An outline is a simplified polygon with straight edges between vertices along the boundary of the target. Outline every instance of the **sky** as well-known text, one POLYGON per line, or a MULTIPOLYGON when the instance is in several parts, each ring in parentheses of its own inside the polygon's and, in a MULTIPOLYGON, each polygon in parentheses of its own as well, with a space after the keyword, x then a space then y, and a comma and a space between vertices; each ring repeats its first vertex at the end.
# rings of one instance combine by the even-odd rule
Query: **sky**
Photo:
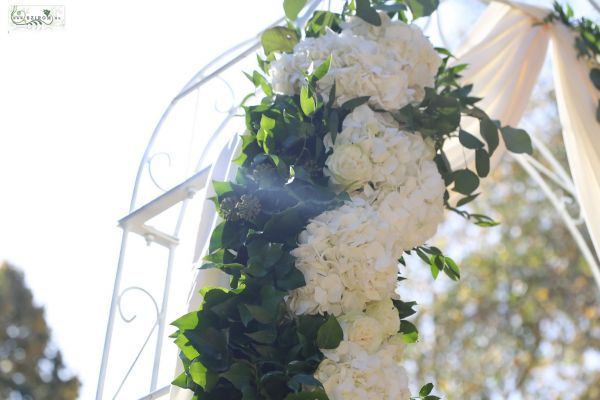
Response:
MULTIPOLYGON (((127 213, 138 164, 153 128, 171 99, 198 69, 227 48, 257 33, 281 15, 281 0, 231 1, 224 8, 221 2, 171 0, 154 2, 105 0, 101 2, 62 0, 56 3, 66 6, 66 23, 63 31, 7 32, 7 17, 0 18, 0 189, 0 260, 6 260, 24 271, 37 303, 44 306, 54 340, 63 352, 66 364, 83 380, 81 399, 94 399, 110 299, 121 239, 117 221, 127 213)), ((116 335, 125 344, 117 348, 111 360, 118 370, 132 355, 122 353, 132 339, 138 340, 144 329, 140 328, 133 333, 116 335)), ((152 249, 133 263, 144 267, 163 256, 159 250, 152 249)), ((148 268, 139 272, 154 285, 163 279, 164 270, 148 268)), ((178 280, 189 275, 189 260, 177 259, 178 280)), ((183 302, 188 289, 183 282, 173 290, 173 301, 183 302)), ((444 3, 449 20, 456 21, 457 10, 444 3)), ((215 122, 200 119, 194 122, 196 130, 215 122)), ((195 202, 193 213, 198 211, 199 202, 195 202)), ((133 244, 143 248, 142 241, 133 244)), ((551 3, 541 0, 537 4, 551 3)))

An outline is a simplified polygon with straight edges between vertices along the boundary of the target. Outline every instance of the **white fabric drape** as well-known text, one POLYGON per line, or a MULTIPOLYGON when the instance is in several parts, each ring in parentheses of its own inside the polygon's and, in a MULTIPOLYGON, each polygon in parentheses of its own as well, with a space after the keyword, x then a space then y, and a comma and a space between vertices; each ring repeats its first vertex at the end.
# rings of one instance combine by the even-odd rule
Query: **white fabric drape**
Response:
MULTIPOLYGON (((589 69, 582 60, 578 60, 574 46, 575 38, 573 32, 560 23, 541 25, 542 20, 550 13, 549 9, 537 7, 507 0, 492 3, 483 14, 463 45, 457 52, 458 63, 470 64, 463 74, 463 82, 474 84, 473 95, 484 98, 478 105, 494 119, 498 119, 505 125, 517 126, 526 108, 546 55, 548 44, 552 43, 552 56, 554 79, 559 112, 570 169, 581 210, 597 254, 600 254, 600 126, 595 118, 599 95, 589 78, 589 69)), ((452 165, 460 168, 471 161, 457 141, 452 141, 445 150, 452 165)), ((478 134, 478 127, 476 123, 465 125, 468 131, 478 134)), ((591 264, 593 275, 600 287, 600 272, 591 264)), ((497 163, 505 149, 499 148, 491 163, 497 163)))

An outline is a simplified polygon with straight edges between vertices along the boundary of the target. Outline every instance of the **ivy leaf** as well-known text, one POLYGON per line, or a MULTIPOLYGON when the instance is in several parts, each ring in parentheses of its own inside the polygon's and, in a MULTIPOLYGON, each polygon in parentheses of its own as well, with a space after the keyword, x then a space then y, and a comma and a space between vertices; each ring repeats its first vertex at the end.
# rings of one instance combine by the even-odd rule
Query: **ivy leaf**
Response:
POLYGON ((505 143, 508 150, 514 153, 521 153, 532 154, 533 150, 532 146, 531 139, 525 130, 510 127, 507 126, 500 129, 505 143))
POLYGON ((334 315, 330 315, 327 320, 319 329, 317 333, 317 344, 319 348, 324 349, 336 349, 343 338, 343 332, 341 327, 334 315))
POLYGON ((499 140, 498 130, 496 125, 490 118, 486 116, 480 120, 480 132, 482 136, 488 145, 489 154, 492 155, 495 150, 498 146, 499 140))
POLYGON ((322 388, 322 383, 315 378, 314 376, 300 373, 295 375, 288 381, 287 386, 295 392, 299 392, 302 388, 303 385, 307 386, 311 386, 318 387, 322 388))
POLYGON ((478 188, 479 184, 479 178, 475 173, 468 169, 461 169, 453 172, 453 180, 455 184, 453 190, 462 194, 466 195, 470 194, 478 188))
POLYGON ((297 19, 299 13, 303 9, 307 2, 307 0, 284 0, 283 5, 286 17, 293 21, 297 19))
POLYGON ((284 27, 274 27, 265 31, 261 36, 261 41, 265 54, 268 55, 275 51, 282 52, 292 52, 294 47, 299 40, 297 32, 292 29, 284 27))
POLYGON ((483 149, 477 149, 475 153, 476 170, 479 177, 485 177, 489 174, 490 168, 490 158, 487 152, 483 149))
POLYGON ((253 380, 254 372, 252 368, 247 364, 240 362, 236 362, 238 363, 233 364, 229 370, 221 375, 222 377, 226 379, 233 384, 233 386, 242 391, 245 387, 250 386, 253 380))
POLYGON ((479 149, 483 148, 484 144, 476 137, 468 132, 461 129, 459 131, 459 140, 461 144, 465 147, 469 149, 479 149))
POLYGON ((379 15, 376 10, 372 8, 369 0, 356 0, 356 15, 365 21, 373 25, 377 26, 381 26, 381 19, 379 15))
POLYGON ((183 372, 175 378, 171 383, 172 385, 185 389, 187 389, 187 376, 185 372, 183 372))
POLYGON ((431 15, 435 11, 439 5, 439 0, 405 0, 405 4, 406 3, 410 9, 413 16, 413 20, 422 17, 431 15))
POLYGON ((198 311, 194 311, 180 317, 170 324, 181 330, 185 330, 194 329, 198 324, 198 311))
POLYGON ((189 367, 189 371, 193 382, 203 388, 206 386, 206 380, 207 368, 200 362, 196 361, 191 363, 189 367))
POLYGON ((301 107, 303 112, 306 116, 310 116, 314 113, 316 108, 316 104, 314 98, 310 95, 308 86, 304 86, 301 88, 300 99, 301 107))
POLYGON ((593 68, 590 72, 590 78, 597 89, 600 90, 600 69, 598 68, 593 68))
POLYGON ((415 343, 418 339, 418 331, 415 325, 408 321, 404 320, 401 321, 400 331, 402 334, 403 341, 406 343, 415 343))

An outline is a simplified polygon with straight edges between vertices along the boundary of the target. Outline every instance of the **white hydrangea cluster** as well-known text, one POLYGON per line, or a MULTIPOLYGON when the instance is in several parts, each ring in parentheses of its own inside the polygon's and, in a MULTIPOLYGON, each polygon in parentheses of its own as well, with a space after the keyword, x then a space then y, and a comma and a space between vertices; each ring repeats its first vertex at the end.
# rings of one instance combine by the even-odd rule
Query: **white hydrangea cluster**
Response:
POLYGON ((335 350, 322 350, 326 358, 320 365, 315 375, 323 384, 326 391, 331 400, 364 399, 383 399, 387 400, 408 399, 410 394, 407 388, 408 382, 406 371, 399 364, 402 355, 403 345, 401 337, 397 334, 400 324, 399 314, 389 299, 385 301, 369 303, 364 312, 348 314, 339 318, 345 338, 335 350))
POLYGON ((429 166, 435 167, 433 160, 435 154, 433 142, 424 140, 421 135, 400 130, 398 123, 387 113, 377 113, 366 105, 362 105, 353 110, 343 121, 342 131, 337 135, 334 144, 330 134, 325 135, 324 143, 327 149, 334 150, 327 160, 325 174, 331 176, 331 182, 341 190, 351 192, 358 189, 362 189, 367 192, 372 192, 380 189, 391 190, 396 190, 412 179, 420 179, 429 166))
POLYGON ((393 240, 381 226, 380 215, 374 207, 362 199, 357 199, 339 208, 323 213, 312 220, 299 237, 299 246, 290 253, 296 257, 296 268, 303 272, 306 282, 305 286, 291 292, 288 301, 290 308, 297 314, 305 314, 328 313, 338 315, 362 310, 368 301, 388 299, 394 291, 397 280, 397 259, 393 259, 393 240))
POLYGON ((434 234, 444 217, 443 196, 445 186, 433 160, 433 149, 420 135, 401 131, 395 121, 385 114, 373 112, 366 104, 355 109, 343 122, 343 129, 333 144, 330 137, 325 137, 325 145, 334 150, 325 163, 333 185, 350 193, 352 201, 337 209, 325 212, 313 219, 299 237, 299 245, 292 253, 296 258, 296 266, 304 275, 307 285, 292 292, 289 298, 290 308, 297 314, 331 313, 335 316, 362 310, 367 302, 386 299, 393 295, 397 280, 397 261, 404 251, 422 244, 434 234), (355 151, 361 154, 355 157, 355 151))
POLYGON ((359 18, 352 18, 343 25, 341 34, 329 32, 318 38, 309 38, 298 43, 292 54, 281 55, 270 67, 274 91, 286 94, 297 94, 305 80, 303 72, 309 71, 332 56, 329 72, 318 83, 320 92, 326 101, 334 82, 336 87, 336 106, 356 97, 370 96, 369 102, 354 109, 343 121, 341 130, 334 139, 329 133, 324 139, 324 146, 329 152, 325 172, 335 190, 349 192, 351 200, 339 208, 322 213, 313 219, 299 236, 299 245, 291 254, 297 259, 295 264, 304 276, 307 285, 291 292, 286 302, 295 314, 332 314, 338 317, 344 336, 339 346, 334 350, 321 349, 325 357, 315 374, 331 400, 373 399, 382 400, 410 399, 406 372, 399 364, 403 348, 398 311, 391 300, 397 297, 398 260, 404 252, 426 242, 435 232, 444 217, 443 197, 445 185, 433 160, 435 154, 434 145, 417 133, 403 131, 388 112, 422 100, 427 87, 432 87, 441 59, 418 27, 391 20, 381 12, 382 25, 376 28, 359 18))
POLYGON ((371 96, 369 102, 373 107, 388 110, 397 110, 410 103, 420 102, 424 95, 424 88, 433 86, 435 74, 441 63, 441 59, 428 40, 417 26, 406 24, 400 21, 391 21, 386 13, 380 13, 382 24, 378 28, 355 16, 343 25, 341 34, 330 32, 317 38, 307 38, 296 45, 292 54, 282 54, 279 59, 272 63, 270 73, 274 90, 280 93, 291 95, 299 92, 304 80, 302 72, 319 65, 332 55, 332 62, 329 73, 317 83, 323 96, 327 98, 332 85, 336 83, 336 104, 340 105, 347 100, 362 96, 371 96))

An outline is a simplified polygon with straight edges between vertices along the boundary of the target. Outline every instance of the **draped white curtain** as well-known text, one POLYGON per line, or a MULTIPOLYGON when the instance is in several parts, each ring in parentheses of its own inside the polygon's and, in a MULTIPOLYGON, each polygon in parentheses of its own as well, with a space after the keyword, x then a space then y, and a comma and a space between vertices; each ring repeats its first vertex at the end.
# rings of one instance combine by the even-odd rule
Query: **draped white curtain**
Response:
MULTIPOLYGON (((463 74, 463 82, 474 84, 473 95, 485 98, 478 105, 494 119, 498 119, 505 125, 516 126, 523 115, 540 72, 550 43, 558 107, 569 164, 578 199, 597 254, 600 253, 600 124, 594 119, 599 97, 589 78, 589 69, 583 62, 578 60, 574 47, 575 37, 571 31, 559 23, 543 25, 539 24, 551 10, 510 1, 501 1, 491 3, 457 53, 458 63, 468 63, 469 67, 463 74)), ((188 305, 189 310, 198 309, 201 300, 197 290, 208 285, 226 285, 227 279, 218 271, 196 271, 188 305)), ((224 180, 232 178, 233 172, 229 164, 235 150, 235 142, 231 141, 222 151, 212 169, 211 179, 224 180)), ((198 234, 197 259, 206 249, 206 245, 215 220, 215 211, 211 201, 207 201, 204 206, 202 223, 198 234)), ((446 149, 450 162, 457 167, 470 162, 465 156, 459 143, 450 141, 446 149)), ((191 399, 189 392, 172 389, 171 400, 191 399)), ((471 133, 478 134, 478 127, 474 120, 465 126, 471 133)), ((505 149, 501 147, 496 151, 492 162, 497 162, 505 149)), ((600 286, 600 272, 593 270, 595 278, 600 286)), ((208 197, 213 194, 209 188, 208 197)))
MULTIPOLYGON (((474 84, 473 95, 484 99, 479 104, 493 119, 497 119, 506 125, 516 126, 523 115, 540 72, 548 47, 550 43, 555 87, 559 113, 571 173, 581 210, 597 254, 600 254, 600 124, 595 118, 599 95, 589 77, 589 68, 583 60, 578 60, 574 46, 575 34, 561 23, 541 25, 542 20, 550 13, 549 9, 527 5, 512 1, 498 1, 491 4, 483 14, 465 42, 457 52, 458 63, 470 64, 463 74, 463 82, 474 84)), ((450 162, 457 167, 465 164, 465 158, 461 146, 455 141, 448 143, 447 151, 450 162)), ((595 262, 590 267, 594 278, 600 288, 600 275, 595 262)), ((494 156, 493 162, 497 162, 505 149, 500 148, 494 156)), ((466 129, 478 133, 478 125, 472 122, 466 129)))

